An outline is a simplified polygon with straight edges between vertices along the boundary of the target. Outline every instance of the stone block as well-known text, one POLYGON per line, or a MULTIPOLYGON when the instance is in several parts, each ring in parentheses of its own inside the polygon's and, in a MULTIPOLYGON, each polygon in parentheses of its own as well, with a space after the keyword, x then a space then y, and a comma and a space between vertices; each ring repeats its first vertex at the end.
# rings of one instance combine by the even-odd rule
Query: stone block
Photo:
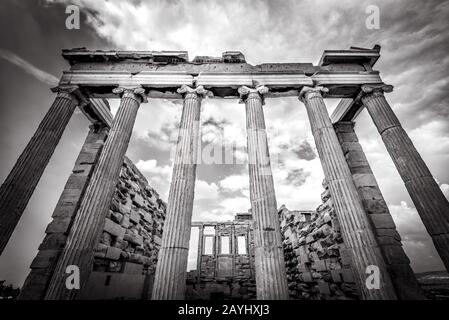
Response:
POLYGON ((299 257, 300 263, 305 264, 305 263, 309 263, 310 261, 308 253, 304 253, 306 252, 302 253, 301 254, 299 257))
POLYGON ((349 167, 350 167, 351 173, 355 174, 362 173, 371 173, 371 171, 365 157, 362 153, 355 151, 349 151, 345 156, 347 162, 349 167))
POLYGON ((300 273, 303 272, 308 272, 309 270, 308 266, 306 265, 308 264, 300 263, 297 266, 297 268, 300 273))
POLYGON ((122 250, 118 248, 114 247, 108 247, 106 253, 105 258, 112 260, 119 260, 119 259, 121 255, 122 250))
POLYGON ((306 236, 305 240, 306 244, 308 244, 316 240, 314 238, 313 236, 309 234, 309 235, 306 236))
POLYGON ((47 268, 54 263, 56 259, 59 255, 61 251, 59 250, 53 250, 50 249, 46 250, 40 250, 36 256, 33 260, 30 267, 32 269, 40 269, 47 268))
POLYGON ((108 245, 101 243, 99 243, 95 249, 94 252, 102 253, 106 254, 107 251, 109 247, 108 245))
POLYGON ((83 149, 80 153, 78 157, 76 162, 80 164, 94 164, 97 158, 98 154, 98 153, 96 149, 90 151, 83 149))
POLYGON ((318 260, 313 262, 312 267, 314 269, 318 272, 326 271, 327 270, 326 265, 324 260, 318 260))
POLYGON ((43 300, 47 287, 49 280, 50 282, 51 275, 49 275, 47 269, 33 269, 29 274, 25 281, 25 282, 20 293, 20 300, 43 300))
POLYGON ((156 235, 154 235, 153 238, 154 243, 158 245, 159 246, 161 245, 161 241, 162 241, 161 237, 160 237, 156 235))
POLYGON ((348 122, 340 122, 333 124, 335 132, 336 130, 337 136, 340 136, 340 133, 350 133, 354 132, 354 122, 346 121, 348 122))
POLYGON ((72 173, 79 175, 86 175, 86 176, 90 174, 93 168, 93 166, 92 164, 88 164, 82 163, 84 164, 76 163, 72 171, 72 173))
POLYGON ((125 234, 125 229, 121 226, 110 219, 106 218, 105 220, 104 231, 108 233, 117 237, 122 238, 125 234))
POLYGON ((367 214, 389 214, 389 210, 387 205, 383 199, 362 199, 362 202, 365 210, 367 214))
POLYGON ((396 229, 375 229, 374 231, 376 236, 379 238, 391 238, 396 242, 400 242, 401 240, 401 238, 399 234, 396 229))
POLYGON ((342 271, 341 269, 339 270, 331 270, 331 273, 332 281, 336 283, 341 283, 343 279, 342 276, 342 271))
POLYGON ((290 228, 289 226, 285 228, 284 235, 285 238, 291 239, 293 233, 291 227, 290 228))
POLYGON ((374 199, 381 200, 383 199, 383 195, 381 193, 379 188, 377 187, 372 187, 366 186, 358 189, 358 192, 361 198, 364 199, 374 199))
POLYGON ((58 202, 52 215, 53 218, 68 218, 73 217, 77 210, 77 205, 75 204, 58 202))
POLYGON ((131 203, 129 202, 125 203, 127 204, 119 203, 119 209, 120 213, 125 214, 123 215, 127 214, 130 214, 131 212, 131 203))
POLYGON ((362 187, 373 187, 378 188, 378 185, 375 178, 373 174, 365 173, 363 174, 353 174, 353 177, 352 175, 355 184, 357 188, 362 187))
POLYGON ((129 228, 130 224, 130 216, 128 215, 124 215, 122 220, 121 222, 121 226, 126 229, 129 228))
POLYGON ((286 221, 287 220, 283 219, 280 224, 281 231, 282 229, 283 231, 283 229, 286 225, 286 221))
POLYGON ((320 293, 321 294, 326 295, 330 295, 330 288, 328 283, 324 281, 319 281, 318 284, 318 289, 320 293))
POLYGON ((129 242, 140 246, 143 245, 143 238, 142 236, 129 232, 131 233, 126 233, 123 238, 125 240, 129 242))
POLYGON ((146 211, 142 209, 139 210, 141 216, 143 220, 151 224, 153 221, 151 214, 146 211))
POLYGON ((370 214, 369 217, 375 229, 395 229, 396 227, 394 222, 390 214, 370 214))
POLYGON ((353 273, 351 269, 350 269, 344 268, 346 269, 342 269, 342 277, 344 282, 351 283, 355 283, 355 281, 353 273))
POLYGON ((83 190, 77 189, 64 189, 58 202, 58 204, 72 205, 76 205, 80 199, 80 198, 82 191, 83 190))
POLYGON ((83 175, 71 174, 68 179, 66 183, 65 188, 70 189, 78 189, 83 190, 87 184, 88 180, 88 176, 83 175))
POLYGON ((138 207, 142 207, 144 204, 144 202, 142 196, 138 193, 136 193, 133 199, 133 203, 138 207))
POLYGON ((326 224, 327 223, 331 222, 332 218, 329 212, 325 212, 323 215, 323 220, 326 224))
POLYGON ((344 153, 345 154, 352 151, 358 152, 362 152, 363 154, 363 150, 360 144, 356 142, 346 141, 348 142, 341 142, 340 144, 344 153))
POLYGON ((131 221, 137 224, 140 222, 140 215, 138 211, 132 210, 129 217, 130 221, 131 221))
POLYGON ((350 266, 352 262, 351 259, 350 253, 348 249, 343 245, 339 248, 341 262, 343 266, 350 266))
POLYGON ((120 224, 121 224, 123 217, 123 215, 121 213, 112 211, 111 209, 110 211, 110 216, 111 220, 112 220, 117 223, 120 224))
POLYGON ((313 261, 318 261, 319 259, 318 254, 315 252, 310 252, 309 254, 309 258, 313 261))
POLYGON ((408 258, 403 249, 402 246, 396 245, 386 245, 381 247, 384 255, 385 262, 388 264, 409 264, 410 262, 409 258, 408 258))
POLYGON ((302 272, 300 276, 302 281, 308 283, 313 282, 314 280, 311 272, 302 272))
POLYGON ((347 142, 358 142, 358 140, 357 135, 353 132, 339 132, 338 136, 340 141, 347 142))
POLYGON ((123 273, 128 274, 142 274, 143 272, 143 265, 130 262, 125 262, 124 265, 123 273))
POLYGON ((60 233, 52 233, 46 235, 43 241, 39 246, 39 250, 52 249, 58 250, 64 248, 67 238, 66 234, 60 233))
POLYGON ((71 218, 60 218, 58 217, 53 219, 51 223, 47 226, 45 233, 49 234, 54 233, 67 233, 71 222, 71 218))
POLYGON ((326 264, 326 269, 329 270, 341 269, 341 265, 338 260, 338 258, 328 258, 324 260, 326 264))

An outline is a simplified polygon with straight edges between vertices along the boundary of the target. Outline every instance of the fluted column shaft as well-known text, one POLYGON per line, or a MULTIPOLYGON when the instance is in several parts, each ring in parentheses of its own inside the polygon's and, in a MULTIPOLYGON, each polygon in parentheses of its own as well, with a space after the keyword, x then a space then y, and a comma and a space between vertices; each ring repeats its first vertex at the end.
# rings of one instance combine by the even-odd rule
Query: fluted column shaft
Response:
POLYGON ((99 158, 68 236, 66 245, 61 254, 48 288, 45 299, 75 299, 80 290, 66 288, 66 268, 70 265, 76 265, 80 271, 80 289, 82 290, 87 281, 93 265, 93 251, 99 239, 106 215, 108 211, 131 135, 133 127, 141 100, 143 89, 129 89, 119 88, 113 92, 122 94, 120 106, 115 116, 108 136, 106 140, 99 158))
POLYGON ((386 100, 383 92, 390 92, 393 87, 388 85, 378 86, 366 85, 362 87, 362 100, 379 132, 390 155, 400 175, 404 182, 410 196, 428 232, 432 238, 434 244, 447 270, 449 270, 449 203, 442 192, 424 161, 416 149, 411 140, 401 125, 394 112, 386 100))
POLYGON ((397 299, 385 263, 359 196, 337 137, 328 114, 321 92, 327 89, 320 87, 312 88, 304 87, 300 94, 306 107, 312 131, 323 169, 325 177, 328 182, 338 220, 341 226, 342 237, 351 255, 352 267, 363 299, 397 299), (371 264, 380 268, 380 289, 368 289, 365 284, 367 276, 366 271, 371 264))
POLYGON ((249 183, 251 207, 254 221, 255 255, 255 264, 257 295, 257 299, 281 299, 285 300, 289 298, 284 257, 273 179, 263 110, 263 94, 269 90, 263 86, 253 89, 242 87, 238 90, 246 104, 246 119, 249 171, 249 183))
POLYGON ((159 253, 152 295, 152 300, 169 300, 184 299, 186 287, 187 264, 194 196, 196 173, 196 159, 198 151, 200 114, 202 96, 207 92, 201 87, 193 89, 184 85, 178 92, 184 94, 184 100, 173 170, 166 215, 161 246, 159 253))
POLYGON ((73 93, 78 87, 58 87, 52 90, 58 92, 57 97, 41 122, 35 133, 20 156, 6 179, 0 188, 0 256, 6 246, 28 203, 56 147, 77 105, 77 101, 73 93))

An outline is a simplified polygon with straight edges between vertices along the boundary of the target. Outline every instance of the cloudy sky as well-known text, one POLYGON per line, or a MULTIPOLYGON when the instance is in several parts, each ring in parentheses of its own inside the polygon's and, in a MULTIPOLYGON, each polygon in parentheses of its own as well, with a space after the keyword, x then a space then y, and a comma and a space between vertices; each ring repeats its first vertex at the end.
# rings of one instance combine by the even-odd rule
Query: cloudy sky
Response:
MULTIPOLYGON (((390 1, 316 1, 219 1, 104 1, 92 0, 66 1, 1 0, 0 8, 0 181, 4 180, 54 99, 49 89, 68 66, 59 54, 63 48, 84 47, 92 49, 149 50, 187 50, 191 60, 197 55, 221 56, 222 51, 235 50, 243 52, 248 63, 255 64, 267 62, 310 62, 317 64, 324 49, 347 49, 350 45, 371 48, 375 43, 382 46, 381 58, 376 66, 385 82, 395 86, 395 91, 387 97, 445 194, 449 196, 449 129, 448 86, 449 2, 408 0, 390 1), (80 30, 67 30, 65 8, 70 4, 78 5, 81 12, 80 30), (380 28, 376 30, 366 28, 366 8, 375 4, 380 10, 380 28)), ((248 174, 244 164, 246 139, 244 106, 235 100, 222 101, 205 99, 202 108, 202 141, 205 147, 234 146, 236 164, 202 164, 198 166, 194 215, 194 220, 231 220, 235 212, 246 211, 249 207, 248 174)), ((289 209, 314 209, 320 203, 323 175, 304 107, 296 98, 267 99, 265 109, 270 151, 273 157, 273 169, 278 205, 286 204, 289 209)), ((72 118, 14 234, 0 260, 0 278, 17 285, 23 283, 56 203, 87 133, 88 120, 78 111, 72 118)), ((356 130, 402 237, 405 249, 416 272, 443 269, 442 265, 398 174, 369 116, 364 110, 358 118, 356 130)), ((171 152, 182 105, 174 101, 152 100, 141 106, 127 154, 136 164, 166 201, 171 173, 171 152)), ((338 101, 327 100, 330 113, 338 101)), ((114 112, 118 106, 117 101, 110 101, 114 112)))

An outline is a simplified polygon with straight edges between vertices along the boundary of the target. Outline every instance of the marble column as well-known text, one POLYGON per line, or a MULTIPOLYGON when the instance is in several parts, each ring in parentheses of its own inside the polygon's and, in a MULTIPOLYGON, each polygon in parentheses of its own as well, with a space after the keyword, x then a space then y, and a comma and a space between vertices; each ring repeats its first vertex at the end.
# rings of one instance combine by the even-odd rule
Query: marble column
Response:
POLYGON ((74 92, 79 88, 75 86, 60 86, 52 89, 53 92, 58 92, 55 100, 39 125, 36 131, 20 156, 4 182, 0 188, 0 256, 6 246, 28 203, 61 137, 78 103, 74 92))
POLYGON ((201 100, 208 92, 201 86, 193 88, 183 85, 178 91, 184 98, 179 134, 177 143, 167 209, 166 217, 158 259, 152 296, 152 300, 169 300, 184 299, 186 287, 187 263, 193 206, 196 174, 196 169, 199 139, 201 100))
POLYGON ((198 285, 201 281, 201 266, 203 251, 203 240, 204 226, 205 225, 201 224, 200 225, 198 228, 199 230, 197 252, 197 279, 198 285))
POLYGON ((93 251, 99 240, 105 217, 108 211, 119 176, 120 171, 129 142, 140 103, 145 99, 143 88, 125 88, 121 87, 114 89, 114 93, 121 94, 121 102, 102 150, 69 233, 66 244, 62 252, 49 285, 45 298, 51 300, 64 300, 75 299, 86 283, 93 266, 93 251), (66 268, 71 265, 78 266, 80 273, 80 290, 74 289, 69 290, 66 286, 66 278, 70 275, 66 274, 66 268))
POLYGON ((257 295, 257 299, 284 300, 289 298, 284 257, 273 179, 263 110, 263 95, 268 92, 268 88, 259 85, 256 89, 243 86, 239 88, 240 99, 245 102, 246 112, 247 143, 248 147, 250 200, 254 223, 255 251, 255 264, 257 295))
POLYGON ((321 92, 327 92, 328 88, 320 87, 304 87, 300 93, 300 98, 305 104, 316 145, 326 179, 328 183, 336 214, 341 227, 342 238, 351 256, 352 268, 363 299, 376 300, 397 298, 381 252, 354 183, 336 134, 328 114, 321 92), (367 273, 367 267, 372 265, 377 266, 380 272, 380 289, 368 289, 366 285, 367 273))
POLYGON ((425 163, 402 126, 391 107, 385 99, 384 92, 391 92, 393 87, 389 85, 364 85, 362 88, 362 94, 361 99, 376 126, 393 161, 426 228, 432 238, 434 244, 447 270, 449 270, 449 203, 442 192, 425 163))

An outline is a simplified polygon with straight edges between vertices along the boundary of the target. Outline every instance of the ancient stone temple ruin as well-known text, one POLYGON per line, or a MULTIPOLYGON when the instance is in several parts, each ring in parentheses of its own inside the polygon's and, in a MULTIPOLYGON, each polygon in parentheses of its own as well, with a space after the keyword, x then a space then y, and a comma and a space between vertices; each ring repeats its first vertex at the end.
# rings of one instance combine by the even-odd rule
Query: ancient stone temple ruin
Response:
POLYGON ((370 49, 352 47, 347 50, 325 50, 317 66, 310 63, 267 63, 250 66, 241 52, 224 52, 222 57, 197 57, 189 61, 187 52, 63 50, 63 56, 70 65, 54 89, 55 100, 0 189, 0 254, 4 250, 76 107, 80 109, 92 122, 85 142, 58 203, 21 294, 21 299, 79 299, 88 298, 183 299, 191 295, 211 298, 256 297, 260 299, 316 298, 415 299, 422 296, 387 206, 355 133, 354 122, 362 109, 366 108, 384 142, 386 147, 445 266, 449 268, 449 204, 384 96, 394 88, 384 83, 374 66, 380 55, 380 46, 370 49), (245 107, 246 119, 251 221, 226 225, 216 224, 214 237, 220 237, 218 250, 228 243, 229 253, 217 251, 212 260, 200 251, 197 275, 186 274, 199 143, 201 103, 204 99, 237 98, 245 107), (305 107, 325 177, 323 204, 313 213, 292 213, 282 208, 280 216, 273 183, 263 108, 265 99, 293 96, 299 97, 298 107, 305 107), (168 202, 164 203, 125 155, 139 108, 151 108, 151 99, 182 99, 183 106, 168 202), (235 250, 235 236, 245 224, 255 246, 241 256, 235 250), (80 290, 66 286, 67 271, 74 267, 80 271, 80 290), (373 289, 365 285, 368 270, 374 266, 380 273, 380 287, 373 289), (120 98, 119 110, 113 118, 106 99, 120 98), (341 99, 332 116, 327 113, 325 99, 341 99), (227 280, 229 289, 219 294, 206 281, 221 287, 227 280), (129 284, 128 292, 123 293, 123 283, 129 284))
MULTIPOLYGON (((192 223, 192 229, 198 228, 197 254, 196 256, 197 264, 196 268, 188 273, 187 278, 187 282, 186 299, 216 300, 217 299, 256 299, 255 269, 254 264, 254 242, 252 218, 251 214, 240 213, 235 216, 235 220, 231 222, 196 222, 192 223)), ((195 248, 190 247, 192 252, 195 248)))

